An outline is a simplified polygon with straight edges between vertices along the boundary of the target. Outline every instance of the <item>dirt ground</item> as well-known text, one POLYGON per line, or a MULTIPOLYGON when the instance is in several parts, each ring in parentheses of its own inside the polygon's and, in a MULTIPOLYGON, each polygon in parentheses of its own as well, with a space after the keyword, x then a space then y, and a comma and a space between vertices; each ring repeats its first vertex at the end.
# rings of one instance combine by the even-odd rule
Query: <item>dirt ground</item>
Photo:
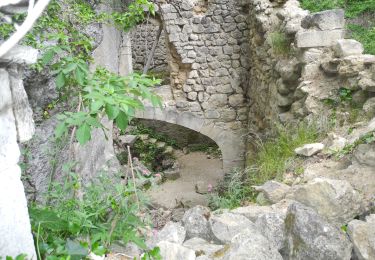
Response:
POLYGON ((168 209, 172 209, 180 204, 181 201, 185 206, 208 205, 207 195, 202 195, 195 192, 195 184, 199 181, 215 186, 218 181, 222 179, 224 175, 222 167, 222 161, 217 158, 208 159, 206 154, 202 152, 193 152, 187 154, 179 153, 175 154, 180 165, 180 170, 181 177, 178 179, 173 181, 169 180, 162 184, 149 190, 147 193, 153 203, 168 209))

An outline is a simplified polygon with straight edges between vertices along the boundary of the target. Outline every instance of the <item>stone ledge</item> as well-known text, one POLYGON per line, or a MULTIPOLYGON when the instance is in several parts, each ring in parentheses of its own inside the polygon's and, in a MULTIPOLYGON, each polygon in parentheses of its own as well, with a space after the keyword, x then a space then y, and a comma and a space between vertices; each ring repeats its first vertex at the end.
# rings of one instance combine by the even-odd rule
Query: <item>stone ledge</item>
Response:
POLYGON ((338 30, 318 31, 299 31, 296 36, 296 44, 298 48, 307 48, 326 47, 334 45, 339 39, 343 39, 345 35, 345 30, 339 29, 338 30))

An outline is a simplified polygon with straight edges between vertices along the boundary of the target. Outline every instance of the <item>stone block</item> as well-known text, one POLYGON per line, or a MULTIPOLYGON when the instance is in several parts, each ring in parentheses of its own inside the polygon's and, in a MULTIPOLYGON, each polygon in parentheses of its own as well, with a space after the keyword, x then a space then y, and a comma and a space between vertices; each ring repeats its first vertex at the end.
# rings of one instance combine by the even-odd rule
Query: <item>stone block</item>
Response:
POLYGON ((123 136, 119 136, 119 138, 120 142, 126 146, 129 145, 129 146, 133 146, 134 142, 135 143, 138 138, 136 135, 127 135, 123 136))
POLYGON ((16 45, 15 47, 14 47, 2 57, 0 58, 0 62, 7 63, 25 64, 30 65, 36 63, 39 51, 31 47, 27 46, 16 45))
POLYGON ((324 47, 328 47, 334 45, 339 39, 343 39, 345 35, 345 30, 339 29, 335 29, 337 30, 321 31, 301 31, 296 34, 296 44, 298 48, 307 48, 324 47))
POLYGON ((363 45, 359 42, 355 40, 351 39, 341 39, 337 41, 333 48, 337 57, 344 57, 352 55, 360 55, 362 54, 364 50, 363 45))
POLYGON ((316 28, 322 30, 327 30, 342 29, 345 27, 345 23, 344 10, 342 9, 336 9, 332 10, 329 10, 311 14, 307 16, 303 19, 301 24, 303 28, 307 29, 316 28))

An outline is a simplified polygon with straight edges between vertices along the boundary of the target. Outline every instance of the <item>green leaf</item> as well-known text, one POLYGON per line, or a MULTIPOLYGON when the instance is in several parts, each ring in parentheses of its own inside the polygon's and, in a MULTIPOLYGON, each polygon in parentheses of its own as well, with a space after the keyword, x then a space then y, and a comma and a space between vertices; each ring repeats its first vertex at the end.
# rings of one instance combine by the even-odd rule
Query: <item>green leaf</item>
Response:
POLYGON ((53 49, 48 49, 50 50, 46 51, 41 59, 41 61, 43 65, 44 66, 51 62, 52 58, 53 59, 55 52, 54 53, 53 49))
POLYGON ((62 122, 60 123, 59 123, 55 129, 55 137, 57 138, 61 138, 66 131, 67 131, 67 127, 65 123, 66 122, 62 122))
POLYGON ((130 231, 125 232, 123 239, 125 243, 128 243, 129 241, 133 242, 139 247, 144 250, 148 249, 147 248, 147 247, 143 240, 137 236, 135 232, 132 230, 128 230, 130 231))
POLYGON ((92 247, 92 252, 97 255, 102 256, 107 252, 106 248, 98 244, 100 243, 97 242, 93 244, 92 247))
POLYGON ((66 74, 67 74, 72 71, 76 69, 77 65, 76 63, 69 63, 65 68, 64 70, 63 68, 63 73, 66 74))
POLYGON ((105 109, 107 115, 110 120, 112 120, 116 118, 119 114, 120 110, 116 107, 107 103, 105 109))
POLYGON ((122 111, 121 110, 116 118, 116 124, 120 130, 125 131, 126 127, 127 129, 128 123, 128 116, 122 111))
POLYGON ((103 105, 104 107, 104 102, 100 100, 99 101, 95 101, 91 103, 91 111, 89 112, 93 113, 97 113, 99 109, 100 110, 102 107, 103 105))
POLYGON ((100 128, 102 127, 102 124, 97 120, 98 119, 91 116, 89 116, 86 120, 86 121, 89 125, 93 127, 100 128))
POLYGON ((89 254, 88 250, 82 246, 78 242, 68 239, 66 245, 66 247, 68 255, 70 255, 72 260, 77 260, 82 259, 89 254))
POLYGON ((80 229, 81 231, 81 226, 77 223, 73 222, 69 222, 69 230, 72 234, 76 234, 79 233, 80 229))
POLYGON ((65 76, 61 71, 56 78, 56 85, 58 89, 60 89, 65 86, 65 76))
POLYGON ((64 231, 68 230, 68 222, 58 217, 58 215, 50 209, 29 208, 30 217, 34 223, 38 226, 40 222, 41 227, 54 231, 64 231))
POLYGON ((80 86, 84 85, 84 84, 86 73, 84 72, 79 68, 78 67, 75 71, 75 77, 79 85, 82 85, 80 86))
POLYGON ((79 127, 76 132, 76 137, 80 144, 83 145, 88 142, 91 138, 91 127, 86 123, 85 123, 79 127))

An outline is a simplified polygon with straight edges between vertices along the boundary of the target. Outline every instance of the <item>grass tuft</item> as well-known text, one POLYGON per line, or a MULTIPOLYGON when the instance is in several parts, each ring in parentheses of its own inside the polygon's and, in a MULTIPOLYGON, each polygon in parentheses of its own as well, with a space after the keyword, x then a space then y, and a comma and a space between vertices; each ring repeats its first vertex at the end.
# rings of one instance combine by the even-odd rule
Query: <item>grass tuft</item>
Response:
POLYGON ((278 55, 285 56, 289 55, 291 50, 290 45, 291 44, 290 39, 289 40, 285 33, 277 31, 270 33, 270 37, 272 49, 274 53, 274 54, 278 55))
POLYGON ((264 142, 260 141, 257 142, 257 152, 256 156, 248 161, 248 168, 244 171, 234 171, 224 183, 220 185, 216 194, 210 196, 210 206, 215 209, 220 208, 235 208, 249 201, 254 201, 258 193, 251 187, 261 185, 270 180, 277 180, 281 181, 284 173, 288 170, 292 170, 295 174, 301 174, 301 162, 295 154, 294 149, 305 144, 316 142, 322 133, 315 124, 300 123, 296 126, 278 126, 275 131, 273 138, 270 138, 264 142))
POLYGON ((264 142, 258 142, 258 152, 255 157, 247 163, 252 166, 248 176, 250 185, 259 185, 269 180, 275 179, 282 180, 282 177, 285 172, 292 164, 296 157, 294 149, 305 144, 315 142, 319 136, 319 131, 316 126, 304 123, 300 123, 297 127, 287 126, 286 127, 278 126, 276 132, 275 137, 264 142))

